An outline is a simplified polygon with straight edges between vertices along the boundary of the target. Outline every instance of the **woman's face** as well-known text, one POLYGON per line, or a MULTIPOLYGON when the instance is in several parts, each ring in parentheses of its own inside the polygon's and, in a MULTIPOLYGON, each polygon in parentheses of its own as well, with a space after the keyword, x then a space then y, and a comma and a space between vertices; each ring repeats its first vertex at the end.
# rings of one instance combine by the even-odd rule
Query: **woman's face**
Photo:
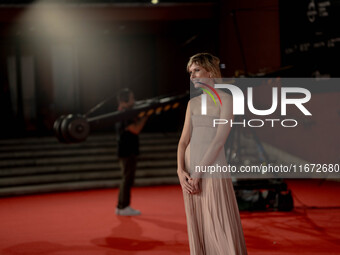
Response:
POLYGON ((206 82, 210 77, 211 79, 211 72, 208 72, 207 70, 200 66, 195 63, 193 63, 189 68, 190 79, 193 83, 195 87, 200 87, 198 82, 206 82))

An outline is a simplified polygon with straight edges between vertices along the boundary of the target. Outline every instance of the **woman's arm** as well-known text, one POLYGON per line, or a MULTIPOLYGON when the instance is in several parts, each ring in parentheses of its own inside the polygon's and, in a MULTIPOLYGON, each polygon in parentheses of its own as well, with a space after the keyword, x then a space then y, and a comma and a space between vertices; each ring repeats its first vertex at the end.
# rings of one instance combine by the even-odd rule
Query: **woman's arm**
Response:
POLYGON ((230 132, 231 128, 230 124, 230 120, 234 118, 232 113, 233 107, 232 100, 232 96, 226 93, 227 94, 223 95, 222 101, 223 105, 221 106, 220 119, 224 119, 228 120, 228 124, 222 124, 217 126, 217 129, 216 134, 214 138, 211 142, 205 154, 200 163, 200 166, 208 166, 212 164, 216 159, 221 150, 224 149, 224 146, 230 132))
POLYGON ((191 122, 191 116, 190 105, 191 101, 190 99, 187 106, 184 124, 181 136, 179 141, 177 153, 177 166, 178 164, 177 170, 178 176, 183 190, 188 191, 186 192, 191 193, 193 190, 192 186, 187 181, 191 179, 191 178, 185 168, 185 151, 188 145, 189 145, 191 134, 192 129, 191 122))
MULTIPOLYGON (((224 146, 230 132, 231 128, 229 124, 218 125, 215 137, 211 142, 208 148, 199 164, 201 166, 208 166, 212 164, 216 159, 221 150, 224 149, 224 146)), ((232 118, 233 120, 232 107, 232 96, 228 94, 225 94, 222 99, 223 104, 221 108, 220 117, 222 119, 227 119, 229 123, 232 118)), ((192 186, 194 190, 193 195, 200 192, 199 186, 199 182, 201 177, 201 173, 195 173, 191 176, 193 177, 189 182, 192 186)))

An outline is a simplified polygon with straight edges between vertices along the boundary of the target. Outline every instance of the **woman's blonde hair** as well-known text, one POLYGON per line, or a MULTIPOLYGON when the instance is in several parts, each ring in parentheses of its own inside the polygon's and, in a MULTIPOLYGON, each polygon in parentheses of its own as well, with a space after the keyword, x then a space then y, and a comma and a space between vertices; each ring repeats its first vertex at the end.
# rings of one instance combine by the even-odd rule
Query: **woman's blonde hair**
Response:
POLYGON ((219 66, 220 62, 220 59, 217 57, 209 53, 198 53, 191 57, 187 65, 187 72, 193 63, 194 65, 194 63, 202 67, 209 72, 211 72, 213 76, 213 77, 210 78, 221 78, 221 74, 219 66))

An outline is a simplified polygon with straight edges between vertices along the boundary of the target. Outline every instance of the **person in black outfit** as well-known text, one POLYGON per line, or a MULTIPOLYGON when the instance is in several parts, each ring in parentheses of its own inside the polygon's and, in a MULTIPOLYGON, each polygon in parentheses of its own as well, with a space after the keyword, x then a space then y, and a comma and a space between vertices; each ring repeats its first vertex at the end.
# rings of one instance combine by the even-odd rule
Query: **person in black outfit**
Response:
MULTIPOLYGON (((148 116, 143 116, 145 117, 125 120, 116 124, 116 131, 118 146, 118 157, 120 166, 122 173, 122 178, 119 191, 118 202, 116 210, 117 215, 129 216, 142 214, 141 212, 130 207, 131 188, 134 183, 135 174, 137 163, 137 157, 139 154, 139 139, 138 135, 141 131, 145 124, 148 116)), ((129 88, 125 88, 119 91, 117 99, 118 101, 118 111, 124 111, 130 109, 134 106, 135 101, 133 92, 129 88)))

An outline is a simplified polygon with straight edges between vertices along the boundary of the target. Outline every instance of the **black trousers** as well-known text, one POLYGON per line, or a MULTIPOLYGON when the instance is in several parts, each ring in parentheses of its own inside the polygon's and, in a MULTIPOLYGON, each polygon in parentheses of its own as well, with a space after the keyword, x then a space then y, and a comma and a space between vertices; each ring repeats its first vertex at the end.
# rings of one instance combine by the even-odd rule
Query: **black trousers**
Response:
POLYGON ((124 157, 118 157, 121 170, 122 176, 120 187, 117 208, 122 209, 130 205, 131 189, 134 183, 135 174, 137 163, 137 156, 135 155, 130 155, 132 156, 124 157))

